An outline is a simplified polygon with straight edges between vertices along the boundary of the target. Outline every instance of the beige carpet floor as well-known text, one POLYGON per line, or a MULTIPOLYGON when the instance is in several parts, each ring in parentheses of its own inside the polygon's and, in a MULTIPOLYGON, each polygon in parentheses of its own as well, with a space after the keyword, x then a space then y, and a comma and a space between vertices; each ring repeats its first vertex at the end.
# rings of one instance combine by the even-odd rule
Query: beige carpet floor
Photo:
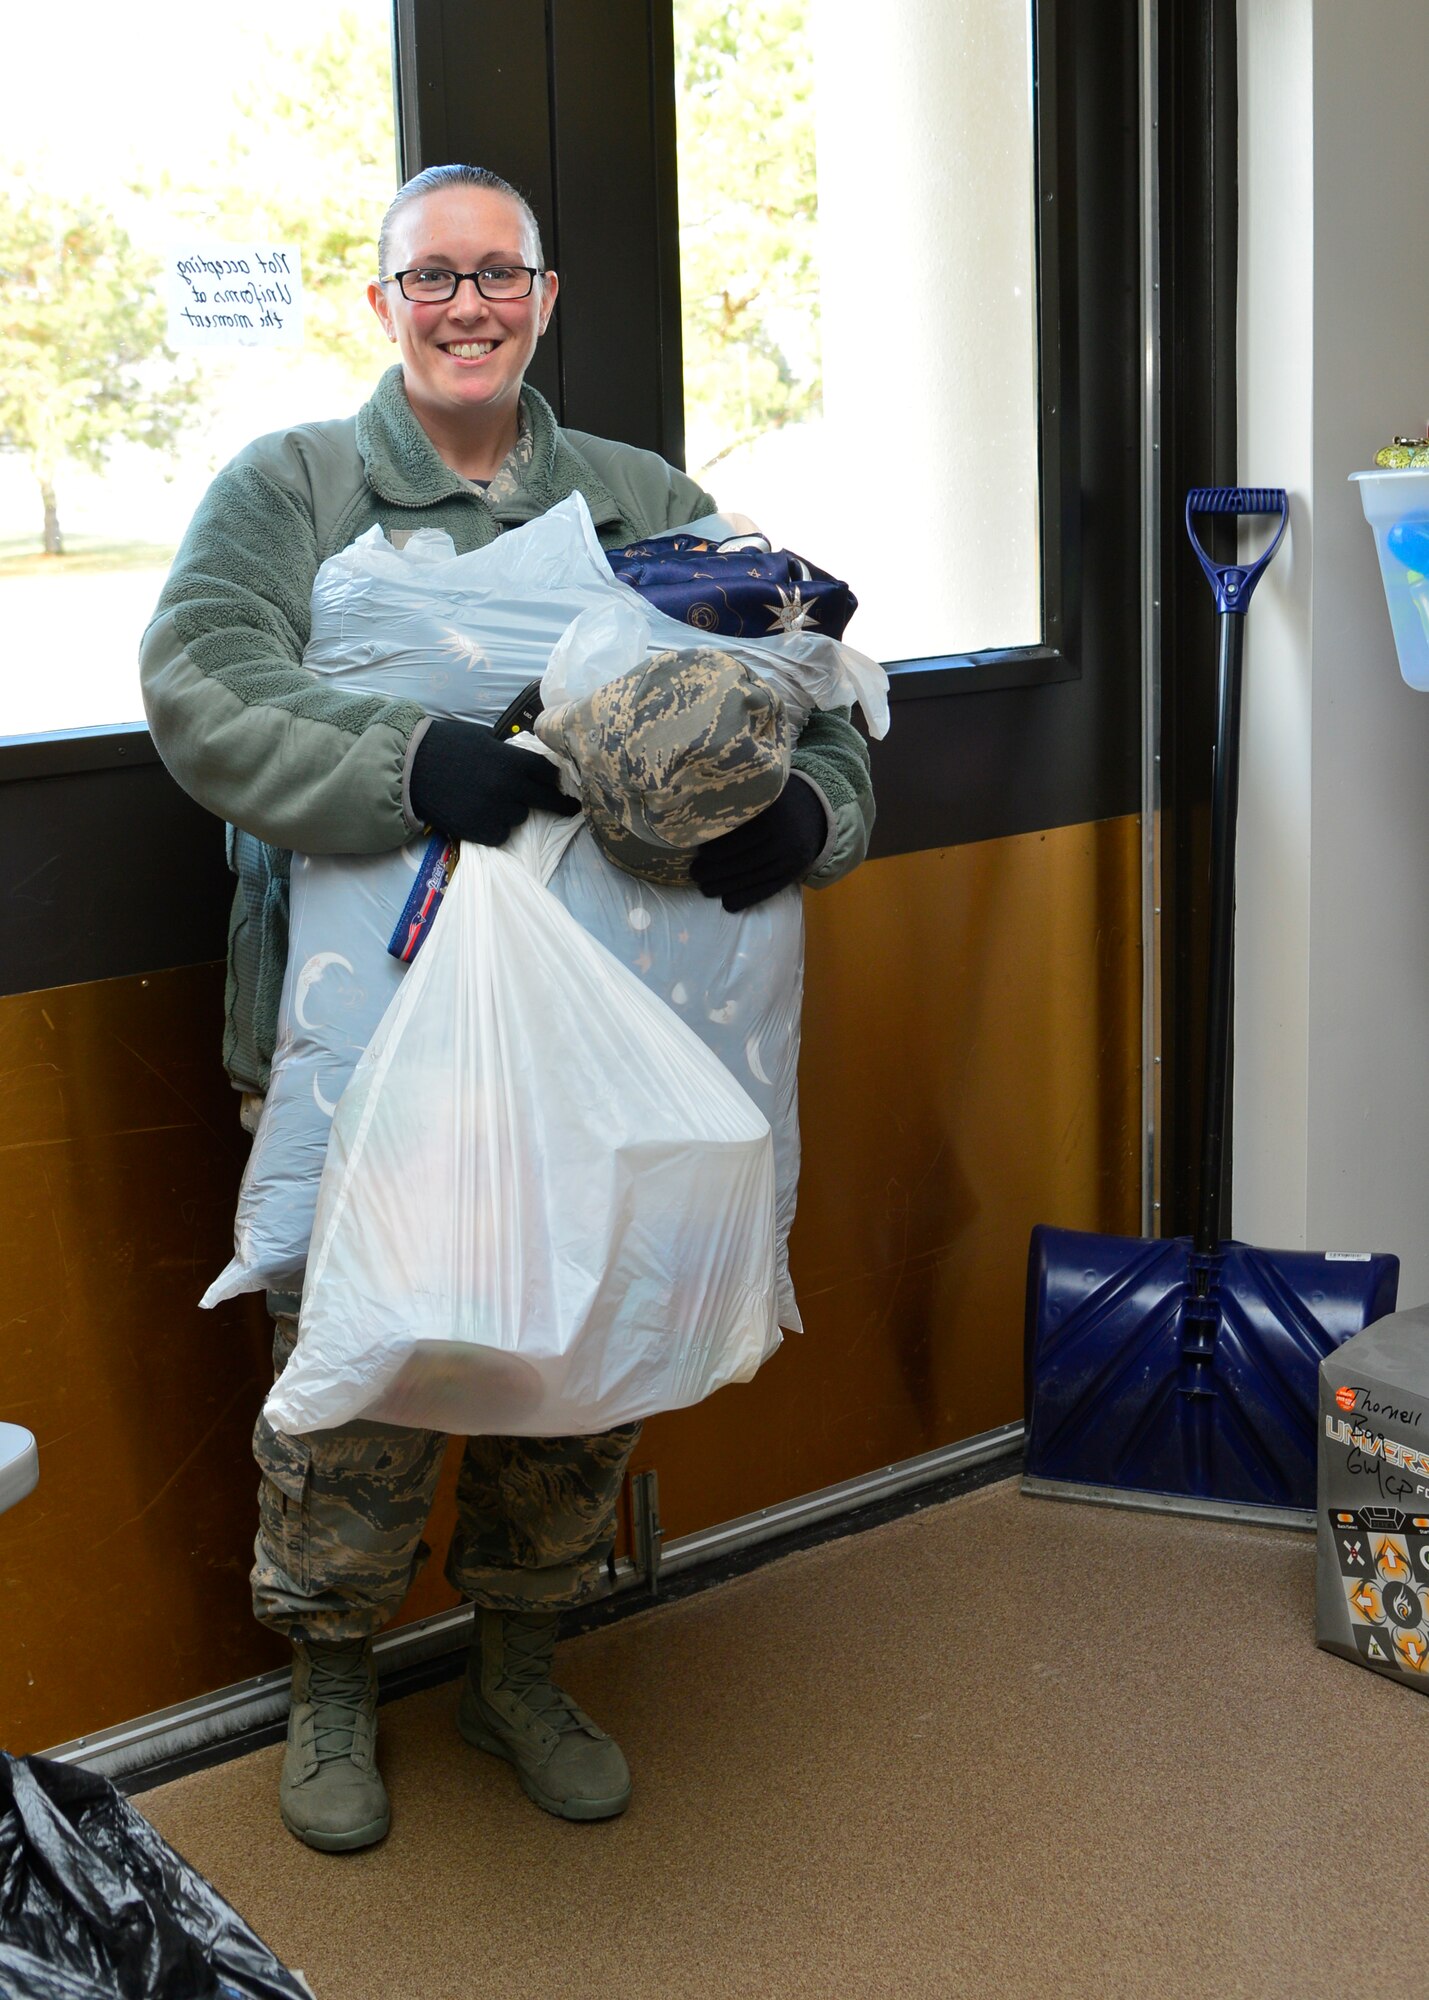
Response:
POLYGON ((532 1807, 506 1766, 464 1746, 453 1728, 454 1686, 385 1706, 380 1741, 395 1817, 385 1845, 358 1857, 323 1858, 288 1837, 275 1816, 278 1747, 146 1794, 137 1803, 325 2000, 736 2000, 840 2000, 850 1995, 1054 2000, 1311 2000, 1422 1985, 1429 1944, 1418 1807, 1429 1750, 1429 1701, 1314 1648, 1310 1537, 1026 1499, 1009 1482, 788 1558, 719 1588, 629 1619, 562 1648, 562 1680, 625 1745, 637 1786, 627 1815, 603 1826, 566 1825, 532 1807))

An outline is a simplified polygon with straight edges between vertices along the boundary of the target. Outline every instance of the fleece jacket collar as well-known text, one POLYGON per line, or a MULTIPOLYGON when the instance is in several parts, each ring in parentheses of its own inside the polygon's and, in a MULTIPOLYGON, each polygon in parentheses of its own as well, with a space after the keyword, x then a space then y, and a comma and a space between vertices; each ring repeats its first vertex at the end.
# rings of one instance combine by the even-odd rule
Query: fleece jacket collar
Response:
MULTIPOLYGON (((413 413, 405 391, 400 364, 385 372, 374 393, 357 415, 357 441, 370 487, 387 503, 408 507, 424 507, 456 495, 487 504, 441 458, 413 413)), ((527 383, 521 390, 523 437, 498 476, 503 497, 492 502, 492 512, 505 524, 533 519, 579 490, 586 501, 597 529, 625 525, 618 503, 590 465, 562 435, 548 402, 527 383)))

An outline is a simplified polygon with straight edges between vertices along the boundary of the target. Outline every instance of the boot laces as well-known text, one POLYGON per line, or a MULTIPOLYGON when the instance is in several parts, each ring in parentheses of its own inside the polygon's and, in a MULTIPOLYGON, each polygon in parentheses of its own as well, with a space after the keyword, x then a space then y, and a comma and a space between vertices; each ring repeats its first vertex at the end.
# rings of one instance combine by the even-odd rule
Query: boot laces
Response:
POLYGON ((553 1643, 550 1624, 544 1617, 525 1619, 514 1615, 506 1617, 503 1630, 502 1681, 547 1725, 562 1735, 583 1729, 584 1724, 570 1700, 549 1678, 553 1643))
POLYGON ((349 1757, 372 1690, 365 1645, 351 1647, 314 1649, 310 1654, 311 1666, 307 1697, 313 1707, 313 1746, 319 1764, 349 1757))

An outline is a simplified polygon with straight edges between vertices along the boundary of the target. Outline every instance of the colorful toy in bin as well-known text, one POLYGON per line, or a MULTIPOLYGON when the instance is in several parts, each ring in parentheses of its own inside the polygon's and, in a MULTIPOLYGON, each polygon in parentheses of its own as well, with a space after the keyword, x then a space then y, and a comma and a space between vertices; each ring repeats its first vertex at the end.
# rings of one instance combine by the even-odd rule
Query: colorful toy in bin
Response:
POLYGON ((1420 438, 1398 437, 1375 453, 1375 470, 1349 475, 1359 487, 1364 512, 1373 532, 1402 676, 1409 687, 1429 692, 1429 431, 1420 438))
POLYGON ((1376 468, 1382 470, 1396 470, 1429 468, 1429 424, 1421 437, 1396 436, 1389 445, 1382 447, 1376 452, 1374 462, 1376 468))

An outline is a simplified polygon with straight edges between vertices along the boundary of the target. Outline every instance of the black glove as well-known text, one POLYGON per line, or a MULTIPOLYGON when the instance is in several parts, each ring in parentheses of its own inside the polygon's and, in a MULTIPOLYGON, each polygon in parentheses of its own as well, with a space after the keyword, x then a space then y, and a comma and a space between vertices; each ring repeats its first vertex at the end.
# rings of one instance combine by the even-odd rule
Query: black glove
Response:
POLYGON ((829 835, 828 819, 819 794, 795 773, 774 803, 736 829, 701 846, 691 866, 691 878, 706 897, 718 897, 732 914, 756 905, 791 884, 802 880, 821 853, 829 835))
POLYGON ((409 781, 409 794, 414 815, 449 837, 499 847, 533 807, 568 817, 580 810, 579 801, 561 794, 559 769, 546 758, 500 740, 484 725, 438 718, 430 722, 413 756, 409 781))

